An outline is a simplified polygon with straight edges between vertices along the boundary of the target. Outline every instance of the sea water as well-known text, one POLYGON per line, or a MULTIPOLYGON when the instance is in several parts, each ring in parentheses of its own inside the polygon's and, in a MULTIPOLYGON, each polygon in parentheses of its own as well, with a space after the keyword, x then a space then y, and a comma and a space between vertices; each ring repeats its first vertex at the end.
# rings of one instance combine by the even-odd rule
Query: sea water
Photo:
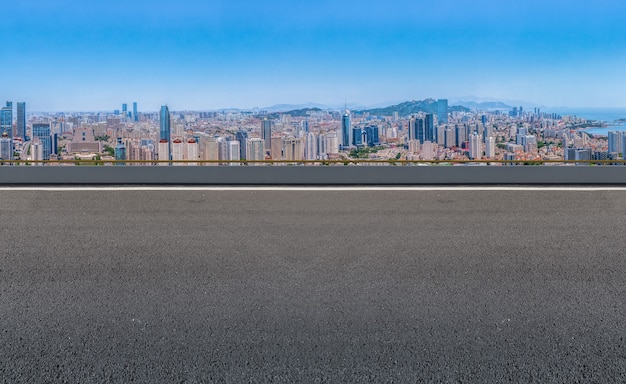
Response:
POLYGON ((583 131, 593 135, 608 136, 608 131, 626 131, 626 121, 618 121, 621 120, 626 119, 626 109, 622 108, 560 108, 562 109, 548 110, 545 112, 556 113, 562 116, 569 115, 584 118, 590 121, 600 121, 606 123, 608 127, 599 127, 586 129, 583 131))

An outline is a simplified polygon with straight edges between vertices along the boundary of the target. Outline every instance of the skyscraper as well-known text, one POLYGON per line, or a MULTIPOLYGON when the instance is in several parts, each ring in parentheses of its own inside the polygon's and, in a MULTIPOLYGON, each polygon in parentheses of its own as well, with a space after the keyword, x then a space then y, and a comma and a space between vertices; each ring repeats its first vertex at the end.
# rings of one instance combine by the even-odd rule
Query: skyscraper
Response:
POLYGON ((410 141, 415 140, 416 134, 415 126, 416 120, 414 117, 410 117, 408 121, 408 140, 410 141))
MULTIPOLYGON (((160 112, 160 138, 159 136, 160 141, 165 140, 167 141, 167 153, 166 155, 168 160, 171 159, 171 123, 169 110, 167 106, 162 106, 160 112)), ((166 160, 166 156, 162 156, 159 152, 159 160, 166 160)))
POLYGON ((133 102, 133 120, 134 122, 138 122, 138 109, 137 102, 133 102))
POLYGON ((25 102, 18 102, 17 105, 17 136, 25 140, 26 136, 26 119, 25 106, 25 102))
POLYGON ((448 100, 446 99, 439 99, 438 102, 437 112, 438 116, 438 123, 441 124, 447 124, 448 122, 448 100))
POLYGON ((482 156, 482 141, 480 135, 476 131, 470 135, 469 148, 469 158, 474 160, 475 159, 480 159, 482 156))
MULTIPOLYGON (((264 142, 261 138, 250 138, 249 140, 248 138, 245 146, 246 148, 246 160, 256 160, 254 161, 264 160, 265 157, 264 142)), ((252 163, 249 165, 262 165, 262 163, 252 163)))
POLYGON ((434 123, 434 118, 433 114, 426 114, 424 120, 425 137, 425 141, 428 141, 436 143, 438 142, 438 138, 437 131, 435 128, 434 123))
POLYGON ((422 144, 426 141, 428 141, 427 139, 427 135, 425 125, 425 120, 422 118, 417 118, 415 121, 414 126, 415 132, 414 137, 415 135, 415 140, 419 140, 420 144, 422 144))
POLYGON ((0 135, 6 132, 11 141, 13 138, 12 117, 13 113, 12 102, 7 101, 5 107, 0 108, 0 135))
POLYGON ((495 138, 492 136, 490 136, 486 138, 485 143, 485 153, 486 157, 491 158, 495 157, 495 138))
POLYGON ((623 151, 621 151, 622 143, 622 137, 621 132, 617 131, 609 131, 608 134, 608 153, 618 153, 623 151))
POLYGON ((317 156, 317 140, 316 135, 312 132, 308 132, 306 135, 306 141, 304 150, 305 154, 305 159, 308 160, 315 160, 317 156))
POLYGON ((626 153, 626 131, 621 131, 621 147, 622 159, 626 153))
POLYGON ((350 111, 346 110, 341 119, 341 144, 342 148, 347 148, 351 146, 353 141, 352 134, 353 136, 352 128, 352 124, 350 116, 350 111))
POLYGON ((346 109, 342 117, 342 121, 341 130, 342 140, 341 142, 342 148, 347 148, 351 146, 353 141, 353 132, 351 126, 351 118, 350 111, 346 109))
POLYGON ((238 142, 239 140, 240 146, 240 160, 247 159, 246 154, 247 156, 247 144, 248 132, 243 130, 240 130, 236 132, 236 138, 238 142))
POLYGON ((41 143, 43 152, 42 160, 50 160, 50 156, 53 151, 53 146, 51 132, 49 123, 35 123, 32 127, 32 132, 33 140, 37 140, 41 143))
POLYGON ((272 134, 271 125, 271 121, 266 118, 268 117, 265 117, 262 122, 262 130, 261 132, 262 138, 265 142, 265 149, 267 149, 271 150, 272 146, 271 140, 272 134))
MULTIPOLYGON (((219 142, 219 154, 220 160, 229 160, 231 161, 236 160, 240 160, 240 146, 238 140, 228 140, 219 142)), ((241 163, 221 163, 225 165, 239 166, 241 163)))
POLYGON ((375 146, 380 144, 379 135, 379 128, 376 126, 370 126, 365 129, 367 137, 367 145, 370 146, 375 146))

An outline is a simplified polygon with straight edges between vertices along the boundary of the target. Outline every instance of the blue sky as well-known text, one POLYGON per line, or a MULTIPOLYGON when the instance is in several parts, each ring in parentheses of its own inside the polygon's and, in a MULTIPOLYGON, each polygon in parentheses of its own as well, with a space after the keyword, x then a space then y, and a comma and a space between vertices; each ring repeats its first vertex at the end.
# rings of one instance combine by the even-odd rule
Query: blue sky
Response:
POLYGON ((617 0, 573 1, 450 0, 290 1, 230 0, 128 1, 22 0, 3 5, 0 29, 3 40, 0 61, 0 100, 27 101, 30 110, 119 110, 121 103, 137 101, 141 110, 156 110, 165 103, 175 110, 262 107, 280 103, 307 103, 341 104, 345 101, 370 105, 430 97, 455 99, 476 98, 525 101, 547 106, 594 107, 626 107, 626 2, 617 0))

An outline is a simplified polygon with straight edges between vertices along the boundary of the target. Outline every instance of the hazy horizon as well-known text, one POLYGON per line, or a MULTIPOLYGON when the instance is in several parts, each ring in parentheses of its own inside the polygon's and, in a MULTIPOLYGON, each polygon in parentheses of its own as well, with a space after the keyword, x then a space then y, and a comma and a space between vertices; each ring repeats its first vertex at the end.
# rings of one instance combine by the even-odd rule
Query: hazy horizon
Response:
POLYGON ((26 101, 30 111, 98 111, 120 109, 122 103, 138 102, 141 111, 155 111, 165 103, 175 110, 205 110, 262 108, 280 103, 295 104, 315 103, 341 105, 346 101, 367 106, 433 97, 460 100, 469 97, 496 101, 519 100, 549 108, 626 107, 626 39, 626 25, 621 20, 626 11, 626 3, 617 0, 583 1, 504 1, 496 4, 482 0, 462 4, 458 1, 375 1, 365 4, 351 0, 336 2, 322 0, 313 4, 282 1, 218 1, 180 0, 175 6, 163 0, 153 1, 148 5, 117 0, 95 3, 64 0, 39 1, 27 0, 5 4, 0 32, 4 36, 2 70, 0 74, 0 100, 26 101))

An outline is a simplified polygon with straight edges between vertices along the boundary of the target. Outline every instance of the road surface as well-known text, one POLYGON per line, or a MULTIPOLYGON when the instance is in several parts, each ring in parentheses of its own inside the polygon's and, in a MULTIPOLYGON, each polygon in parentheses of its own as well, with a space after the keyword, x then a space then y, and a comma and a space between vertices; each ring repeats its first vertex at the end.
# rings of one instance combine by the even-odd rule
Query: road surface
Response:
POLYGON ((626 191, 292 191, 32 191, 2 190, 0 225, 0 382, 14 383, 61 382, 228 382, 320 382, 625 382, 626 376, 626 255, 623 232, 626 227, 626 191))

